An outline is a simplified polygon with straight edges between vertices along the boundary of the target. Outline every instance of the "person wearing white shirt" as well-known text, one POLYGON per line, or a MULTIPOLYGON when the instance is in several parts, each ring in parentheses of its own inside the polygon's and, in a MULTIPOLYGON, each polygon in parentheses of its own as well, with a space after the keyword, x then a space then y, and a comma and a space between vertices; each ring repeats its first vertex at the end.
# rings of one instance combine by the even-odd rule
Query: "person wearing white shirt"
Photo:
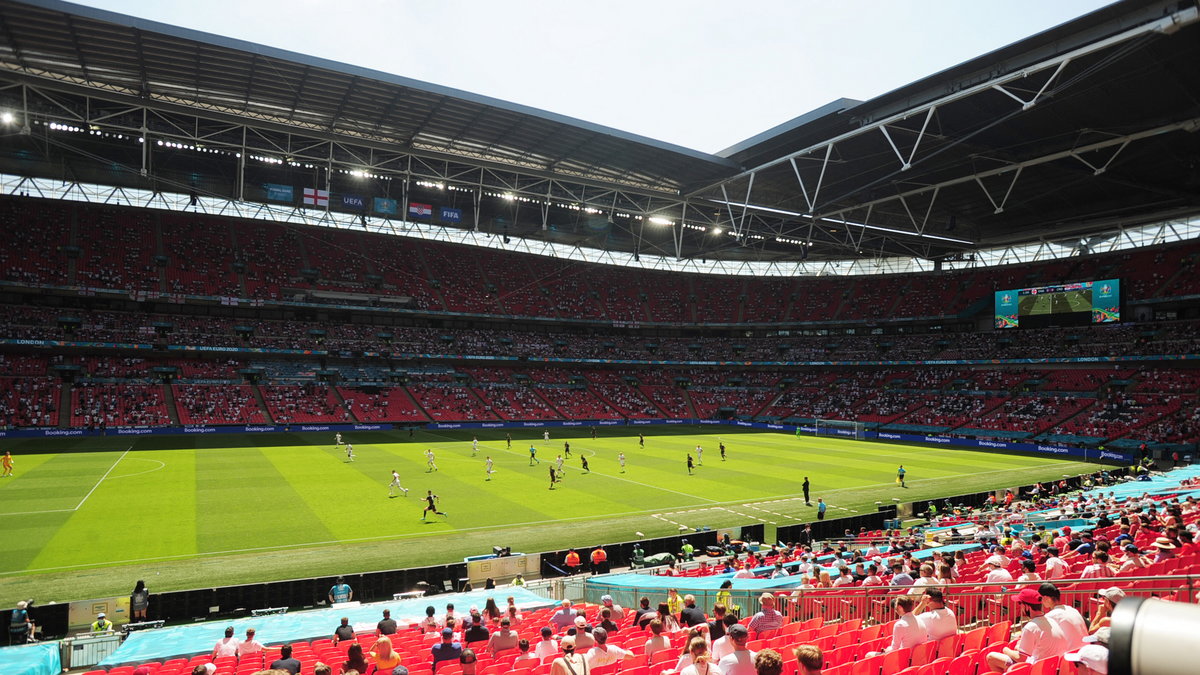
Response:
POLYGON ((589 669, 597 668, 622 661, 632 655, 632 652, 619 647, 607 645, 607 631, 602 628, 594 628, 591 634, 596 644, 586 653, 589 669))
POLYGON ((1054 584, 1044 583, 1037 589, 1042 600, 1046 618, 1061 627, 1067 643, 1067 652, 1076 649, 1084 644, 1083 640, 1089 633, 1087 624, 1077 609, 1070 605, 1062 604, 1060 592, 1054 584))
POLYGON ((1016 663, 1035 663, 1042 660, 1059 656, 1070 650, 1068 641, 1060 625, 1044 616, 1044 606, 1046 602, 1036 589, 1027 586, 1017 594, 1016 601, 1022 614, 1030 619, 1024 623, 1015 649, 1004 647, 1001 651, 989 652, 986 656, 986 662, 992 672, 1003 673, 1016 663))
POLYGON ((648 662, 657 651, 670 648, 670 642, 668 636, 663 633, 663 624, 661 620, 656 618, 650 622, 649 626, 652 636, 645 643, 645 647, 644 652, 648 662))
POLYGON ((703 637, 695 637, 688 645, 688 651, 680 657, 673 669, 681 675, 722 675, 720 668, 713 660, 712 656, 708 651, 708 645, 703 637))
POLYGON ((733 645, 733 651, 721 658, 717 665, 723 675, 755 675, 754 658, 757 653, 748 649, 746 645, 749 637, 747 628, 741 624, 736 624, 730 627, 727 638, 731 640, 733 645))
POLYGON ((542 627, 541 632, 542 640, 536 644, 534 652, 535 656, 540 660, 545 658, 546 656, 557 655, 559 652, 558 644, 553 637, 553 630, 548 627, 542 627))
POLYGON ((1000 584, 1014 581, 1010 572, 999 564, 999 561, 994 561, 990 564, 992 568, 985 578, 985 584, 989 586, 988 590, 991 592, 1001 592, 1000 584))
POLYGON ((953 611, 945 607, 942 589, 935 587, 930 587, 925 589, 923 598, 914 611, 926 630, 931 641, 936 641, 958 633, 957 618, 953 611))
POLYGON ((920 618, 912 612, 916 602, 915 596, 906 594, 896 597, 895 602, 896 609, 899 616, 893 628, 892 643, 881 652, 868 653, 867 658, 882 653, 887 653, 902 649, 910 649, 930 640, 928 633, 920 618))
POLYGON ((218 658, 223 657, 233 657, 237 655, 237 651, 240 641, 234 637, 234 628, 230 626, 225 629, 224 638, 218 641, 214 647, 210 659, 214 661, 218 658))
POLYGON ((919 577, 914 581, 907 594, 915 595, 919 595, 923 593, 926 587, 937 586, 939 582, 933 577, 934 571, 932 565, 928 564, 922 564, 919 569, 919 577))
POLYGON ((1069 573, 1069 565, 1059 557, 1059 549, 1053 546, 1047 548, 1048 557, 1044 564, 1044 579, 1050 581, 1063 578, 1069 573))
POLYGON ((263 645, 255 639, 256 631, 254 628, 247 628, 245 640, 239 643, 237 650, 237 655, 239 659, 243 656, 258 653, 263 651, 263 645))

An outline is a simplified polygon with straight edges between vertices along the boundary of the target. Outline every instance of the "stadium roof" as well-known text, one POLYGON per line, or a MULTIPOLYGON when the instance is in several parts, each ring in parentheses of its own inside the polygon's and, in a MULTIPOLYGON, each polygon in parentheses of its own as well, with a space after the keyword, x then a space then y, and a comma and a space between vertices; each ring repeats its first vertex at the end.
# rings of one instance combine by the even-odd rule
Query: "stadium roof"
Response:
MULTIPOLYGON (((607 246, 636 251, 639 245, 671 249, 676 257, 774 260, 910 255, 927 258, 966 255, 977 248, 1114 233, 1120 227, 1200 211, 1200 56, 1196 2, 1122 1, 868 101, 841 99, 712 155, 536 109, 398 76, 54 0, 0 0, 0 94, 24 87, 43 93, 42 115, 69 113, 101 126, 120 115, 110 109, 97 116, 91 99, 142 106, 164 118, 184 112, 209 122, 235 122, 291 146, 300 137, 334 142, 446 162, 449 183, 459 166, 512 173, 489 187, 611 209, 659 219, 671 223, 665 232, 643 225, 636 239, 606 238, 607 246), (547 189, 534 179, 554 181, 547 189)), ((554 237, 544 227, 518 232, 523 237, 554 237)))

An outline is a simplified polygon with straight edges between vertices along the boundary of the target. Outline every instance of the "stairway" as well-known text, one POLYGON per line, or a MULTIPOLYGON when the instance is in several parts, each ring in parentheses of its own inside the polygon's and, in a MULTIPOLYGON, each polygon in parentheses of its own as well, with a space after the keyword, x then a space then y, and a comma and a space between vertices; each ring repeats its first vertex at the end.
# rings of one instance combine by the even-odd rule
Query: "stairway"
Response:
POLYGON ((58 409, 59 414, 58 421, 58 428, 69 428, 73 411, 72 400, 72 385, 68 382, 61 382, 60 399, 58 409))
POLYGON ((251 385, 251 389, 257 402, 261 409, 264 417, 268 423, 273 424, 275 423, 269 406, 267 404, 259 386, 256 384, 251 385))
POLYGON ((359 419, 355 411, 352 406, 348 406, 338 387, 332 384, 331 383, 328 387, 338 404, 340 410, 350 413, 353 422, 362 424, 363 420, 359 419))
POLYGON ((174 394, 172 384, 163 384, 164 394, 164 401, 168 415, 173 425, 177 427, 182 426, 177 407, 177 403, 174 394))

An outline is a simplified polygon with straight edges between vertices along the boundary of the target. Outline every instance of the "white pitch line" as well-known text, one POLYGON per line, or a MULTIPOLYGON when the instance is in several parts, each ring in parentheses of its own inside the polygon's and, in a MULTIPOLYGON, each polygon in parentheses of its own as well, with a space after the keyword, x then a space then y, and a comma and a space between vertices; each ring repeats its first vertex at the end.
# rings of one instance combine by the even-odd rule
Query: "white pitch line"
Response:
POLYGON ((9 516, 29 515, 33 515, 53 513, 73 512, 77 509, 57 509, 53 510, 32 511, 0 513, 0 517, 9 516))
POLYGON ((132 444, 124 452, 110 467, 73 510, 77 511, 90 497, 100 485, 111 473, 115 468, 125 457, 132 450, 132 444))

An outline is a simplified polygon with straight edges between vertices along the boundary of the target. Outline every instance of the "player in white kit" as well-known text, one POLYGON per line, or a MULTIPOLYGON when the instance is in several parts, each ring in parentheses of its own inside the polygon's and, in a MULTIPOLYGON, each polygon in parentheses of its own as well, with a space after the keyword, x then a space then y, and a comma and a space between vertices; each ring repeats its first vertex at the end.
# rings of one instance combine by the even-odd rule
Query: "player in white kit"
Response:
POLYGON ((335 446, 340 447, 342 444, 342 436, 340 432, 335 434, 335 446))
POLYGON ((492 457, 488 456, 486 458, 486 480, 490 481, 491 477, 494 472, 492 457))
POLYGON ((472 457, 476 456, 478 451, 478 446, 479 446, 477 437, 473 437, 472 446, 472 457))
POLYGON ((435 456, 434 451, 430 448, 425 451, 425 455, 427 459, 427 473, 438 470, 438 468, 435 462, 435 456))
POLYGON ((626 455, 622 452, 618 454, 618 459, 621 473, 625 473, 626 461, 626 455))
POLYGON ((549 441, 550 439, 550 434, 548 430, 545 430, 543 434, 544 441, 549 441))
POLYGON ((346 443, 346 454, 348 462, 353 462, 355 459, 355 457, 352 444, 346 443))
POLYGON ((703 450, 702 446, 698 444, 696 447, 697 461, 697 465, 703 465, 703 450))

